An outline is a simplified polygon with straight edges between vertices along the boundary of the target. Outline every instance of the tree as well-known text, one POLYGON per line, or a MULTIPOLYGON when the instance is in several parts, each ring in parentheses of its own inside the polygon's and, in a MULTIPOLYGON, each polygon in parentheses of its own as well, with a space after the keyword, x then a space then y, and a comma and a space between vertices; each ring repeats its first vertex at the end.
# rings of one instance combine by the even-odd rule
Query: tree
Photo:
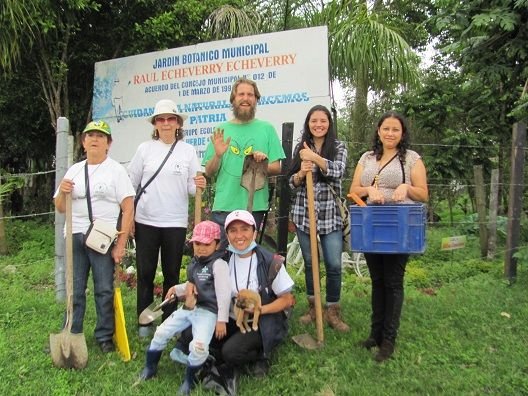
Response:
POLYGON ((307 1, 267 2, 261 5, 263 12, 257 6, 256 11, 266 19, 260 23, 261 28, 268 29, 256 31, 258 25, 249 23, 254 9, 236 11, 231 7, 224 12, 216 11, 211 17, 215 22, 210 28, 217 37, 234 37, 240 34, 254 34, 265 31, 285 30, 292 27, 301 27, 327 25, 329 29, 329 51, 331 80, 337 79, 347 85, 352 85, 355 90, 354 107, 352 111, 353 130, 359 134, 359 140, 364 140, 368 115, 367 99, 370 90, 377 91, 400 85, 416 84, 418 80, 418 58, 397 31, 385 24, 381 16, 369 9, 366 1, 348 0, 341 1, 335 0, 328 3, 307 1), (246 26, 242 30, 238 26, 246 26))
MULTIPOLYGON (((498 140, 493 132, 497 122, 490 117, 490 111, 495 105, 493 94, 474 76, 464 76, 443 63, 439 60, 426 72, 421 86, 402 94, 396 107, 409 116, 411 125, 412 143, 417 146, 426 164, 430 186, 430 206, 434 208, 435 204, 445 199, 449 202, 451 210, 454 205, 454 199, 459 188, 473 185, 473 164, 482 164, 488 177, 499 155, 498 140)), ((474 192, 472 188, 463 189, 468 192, 470 197, 474 197, 474 192)))
MULTIPOLYGON (((512 124, 517 121, 527 119, 528 112, 527 99, 525 93, 528 81, 528 0, 473 0, 462 2, 451 0, 436 1, 435 17, 431 19, 430 29, 438 38, 438 48, 449 58, 460 73, 468 79, 477 80, 483 89, 493 100, 493 106, 488 107, 489 112, 488 117, 494 128, 489 131, 500 146, 498 165, 502 180, 508 172, 512 124)), ((506 207, 506 196, 502 194, 502 207, 506 207)), ((483 93, 477 92, 476 99, 483 93)))
POLYGON ((379 14, 372 10, 365 1, 347 0, 341 2, 331 1, 314 20, 322 22, 328 25, 330 34, 330 49, 331 76, 345 84, 353 87, 355 94, 351 117, 351 126, 355 140, 362 141, 367 138, 370 125, 365 122, 369 118, 368 103, 369 92, 373 91, 377 92, 399 86, 405 87, 417 84, 419 79, 419 58, 399 33, 384 21, 383 14, 379 14))

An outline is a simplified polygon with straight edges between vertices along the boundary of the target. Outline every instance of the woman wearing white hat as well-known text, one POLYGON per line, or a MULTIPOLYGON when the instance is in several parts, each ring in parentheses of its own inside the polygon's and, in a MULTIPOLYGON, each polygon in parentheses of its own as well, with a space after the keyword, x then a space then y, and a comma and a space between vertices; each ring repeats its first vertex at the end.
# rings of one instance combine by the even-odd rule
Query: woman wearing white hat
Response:
MULTIPOLYGON (((182 127, 187 116, 179 113, 176 104, 171 100, 165 99, 157 102, 152 115, 147 119, 154 127, 151 140, 140 144, 128 168, 129 175, 136 192, 135 232, 137 271, 137 316, 152 303, 154 292, 154 281, 160 250, 163 276, 163 297, 169 288, 178 283, 188 221, 189 194, 194 195, 197 187, 205 188, 206 182, 205 177, 196 175, 200 168, 198 157, 193 146, 184 142, 182 127)), ((139 326, 139 337, 149 337, 153 331, 152 326, 139 326)), ((163 321, 175 310, 177 304, 169 304, 164 308, 163 321)))

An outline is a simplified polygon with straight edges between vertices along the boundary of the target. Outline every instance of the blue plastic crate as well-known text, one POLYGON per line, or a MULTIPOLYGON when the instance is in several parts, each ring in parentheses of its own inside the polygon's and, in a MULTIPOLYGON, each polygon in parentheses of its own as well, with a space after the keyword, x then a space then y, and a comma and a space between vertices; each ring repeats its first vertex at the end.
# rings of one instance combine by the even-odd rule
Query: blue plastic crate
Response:
POLYGON ((354 252, 395 254, 400 253, 424 253, 426 246, 425 236, 426 208, 425 204, 403 204, 399 205, 370 205, 366 207, 350 206, 351 228, 351 250, 354 252))

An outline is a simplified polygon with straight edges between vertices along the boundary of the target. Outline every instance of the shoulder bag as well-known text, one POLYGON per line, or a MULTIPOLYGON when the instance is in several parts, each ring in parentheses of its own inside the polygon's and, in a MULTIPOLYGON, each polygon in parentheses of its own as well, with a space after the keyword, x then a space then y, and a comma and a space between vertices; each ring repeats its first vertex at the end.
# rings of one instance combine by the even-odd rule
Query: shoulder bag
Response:
POLYGON ((339 196, 337 194, 331 185, 327 183, 328 186, 334 198, 342 220, 343 243, 347 246, 350 242, 350 234, 351 230, 350 225, 350 215, 346 199, 339 196))
POLYGON ((86 200, 87 200, 89 220, 91 224, 85 235, 85 242, 86 246, 101 254, 106 254, 110 248, 117 236, 118 232, 114 225, 110 224, 98 219, 93 220, 88 173, 88 164, 86 161, 85 168, 86 200))

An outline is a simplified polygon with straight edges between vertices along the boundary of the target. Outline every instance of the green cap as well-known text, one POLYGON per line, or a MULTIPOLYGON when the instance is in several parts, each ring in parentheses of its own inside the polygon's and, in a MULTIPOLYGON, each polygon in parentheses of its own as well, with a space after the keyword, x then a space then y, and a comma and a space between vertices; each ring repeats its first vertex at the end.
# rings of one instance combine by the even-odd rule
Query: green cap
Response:
POLYGON ((99 131, 104 133, 108 135, 111 135, 111 131, 109 125, 104 121, 101 120, 97 121, 93 121, 89 122, 83 131, 83 133, 85 133, 91 131, 99 131))

